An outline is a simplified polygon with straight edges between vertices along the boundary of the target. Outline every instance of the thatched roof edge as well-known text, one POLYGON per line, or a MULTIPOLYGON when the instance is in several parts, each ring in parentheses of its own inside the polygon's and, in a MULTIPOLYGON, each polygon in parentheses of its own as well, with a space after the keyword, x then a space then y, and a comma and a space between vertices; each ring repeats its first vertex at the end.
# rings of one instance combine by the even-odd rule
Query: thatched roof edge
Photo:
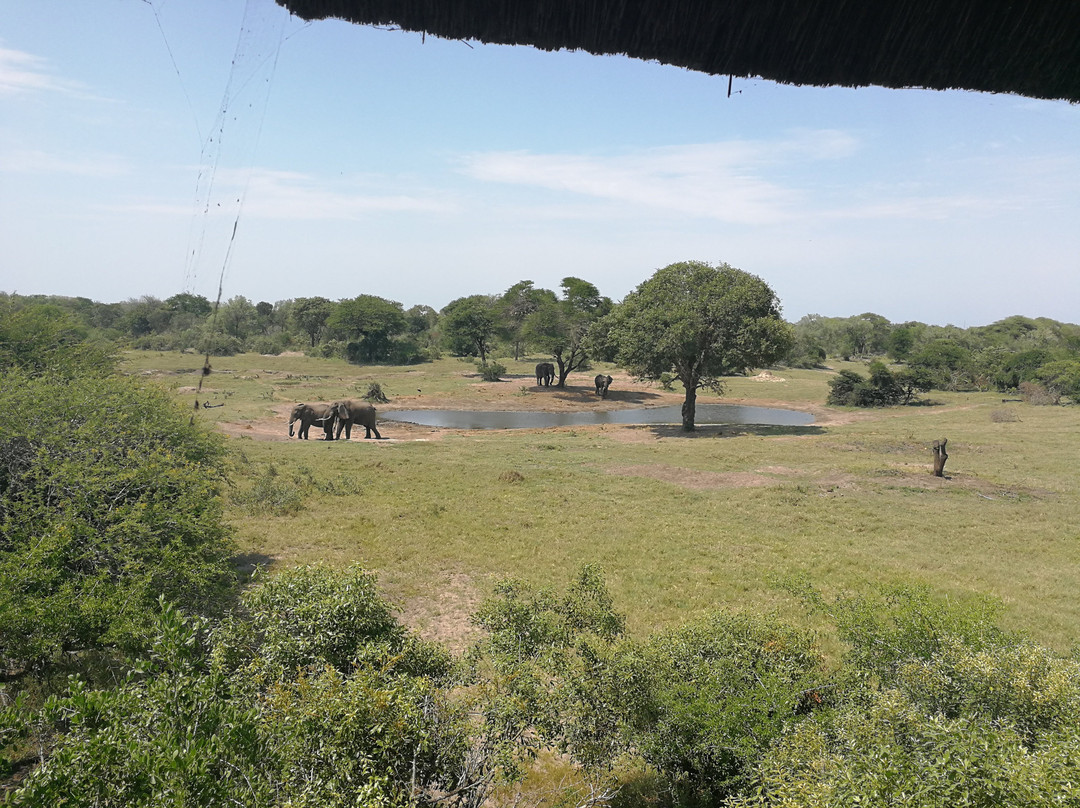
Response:
POLYGON ((535 47, 547 50, 571 49, 597 54, 621 54, 717 75, 758 76, 784 83, 810 85, 916 87, 1014 93, 1030 97, 1080 101, 1080 0, 1027 0, 1010 3, 975 3, 965 0, 588 0, 275 0, 301 19, 338 18, 360 24, 388 25, 445 38, 535 47))

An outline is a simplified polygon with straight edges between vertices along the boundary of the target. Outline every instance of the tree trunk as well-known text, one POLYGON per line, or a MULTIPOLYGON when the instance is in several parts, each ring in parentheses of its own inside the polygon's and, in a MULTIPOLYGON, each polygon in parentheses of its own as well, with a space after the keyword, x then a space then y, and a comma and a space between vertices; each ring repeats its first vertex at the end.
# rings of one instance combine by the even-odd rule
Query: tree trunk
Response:
POLYGON ((565 389, 565 383, 570 371, 561 353, 557 351, 554 355, 558 368, 558 380, 556 384, 557 387, 565 389))
POLYGON ((943 471, 945 463, 948 458, 946 451, 947 438, 939 440, 935 440, 932 445, 933 457, 933 475, 939 477, 944 477, 943 471))
POLYGON ((693 431, 695 427, 696 401, 696 392, 697 388, 695 384, 686 385, 685 398, 682 408, 682 425, 684 431, 693 431))

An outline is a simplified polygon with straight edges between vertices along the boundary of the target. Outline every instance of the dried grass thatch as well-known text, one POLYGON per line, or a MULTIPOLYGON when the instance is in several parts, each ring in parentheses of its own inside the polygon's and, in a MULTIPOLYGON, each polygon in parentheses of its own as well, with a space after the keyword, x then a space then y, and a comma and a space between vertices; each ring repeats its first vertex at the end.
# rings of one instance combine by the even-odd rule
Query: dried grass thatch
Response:
POLYGON ((392 25, 441 37, 494 43, 531 45, 546 50, 573 49, 598 54, 622 54, 718 75, 759 76, 779 82, 806 85, 917 87, 1015 93, 1031 97, 1080 100, 1080 2, 1076 0, 1030 0, 1008 3, 975 3, 970 0, 618 0, 280 0, 276 2, 304 19, 333 17, 363 24, 392 25))

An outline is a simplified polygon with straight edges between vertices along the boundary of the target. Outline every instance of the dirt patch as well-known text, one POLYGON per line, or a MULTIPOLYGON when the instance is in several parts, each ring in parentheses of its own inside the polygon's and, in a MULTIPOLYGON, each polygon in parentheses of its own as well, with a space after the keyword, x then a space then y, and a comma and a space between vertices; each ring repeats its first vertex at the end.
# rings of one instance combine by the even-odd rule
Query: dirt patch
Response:
POLYGON ((478 638, 480 630, 470 622, 470 616, 478 609, 483 597, 473 584, 471 578, 463 573, 453 572, 446 574, 437 589, 438 598, 420 597, 410 599, 404 604, 402 618, 404 623, 414 629, 425 639, 438 641, 454 653, 462 653, 478 638))

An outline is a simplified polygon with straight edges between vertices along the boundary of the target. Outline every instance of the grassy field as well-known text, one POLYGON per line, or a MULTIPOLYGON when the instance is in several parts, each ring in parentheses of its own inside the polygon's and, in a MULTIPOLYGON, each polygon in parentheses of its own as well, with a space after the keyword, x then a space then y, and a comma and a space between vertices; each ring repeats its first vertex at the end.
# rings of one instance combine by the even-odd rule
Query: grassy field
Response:
MULTIPOLYGON (((357 397, 378 380, 392 401, 384 409, 440 406, 483 409, 598 406, 586 393, 593 372, 572 376, 573 396, 534 389, 533 361, 508 364, 508 381, 479 385, 472 365, 453 358, 409 368, 358 367, 334 360, 248 355, 218 359, 197 400, 224 404, 196 416, 227 429, 235 468, 228 512, 240 545, 252 560, 275 564, 360 562, 378 572, 387 595, 404 606, 409 622, 459 648, 469 632, 468 615, 498 577, 517 576, 536 584, 563 586, 576 566, 593 561, 603 566, 613 595, 636 633, 672 626, 716 607, 774 609, 795 619, 799 613, 777 582, 802 575, 830 594, 885 582, 925 583, 944 595, 990 594, 1005 603, 1005 622, 1058 649, 1072 647, 1080 629, 1080 510, 1076 465, 1080 439, 1080 408, 1003 404, 1001 394, 931 394, 935 404, 864 412, 825 409, 828 371, 775 370, 782 383, 732 379, 724 399, 813 409, 819 421, 812 427, 705 427, 689 436, 674 427, 601 427, 465 432, 379 424, 386 441, 287 441, 285 413, 291 401, 357 397), (301 510, 280 516, 245 504, 245 495, 258 480, 301 493, 301 510), (948 437, 947 479, 932 478, 929 444, 948 437)), ((195 401, 201 357, 135 351, 125 358, 125 370, 168 386, 189 406, 195 401)), ((669 402, 672 395, 617 377, 611 406, 669 402)))

